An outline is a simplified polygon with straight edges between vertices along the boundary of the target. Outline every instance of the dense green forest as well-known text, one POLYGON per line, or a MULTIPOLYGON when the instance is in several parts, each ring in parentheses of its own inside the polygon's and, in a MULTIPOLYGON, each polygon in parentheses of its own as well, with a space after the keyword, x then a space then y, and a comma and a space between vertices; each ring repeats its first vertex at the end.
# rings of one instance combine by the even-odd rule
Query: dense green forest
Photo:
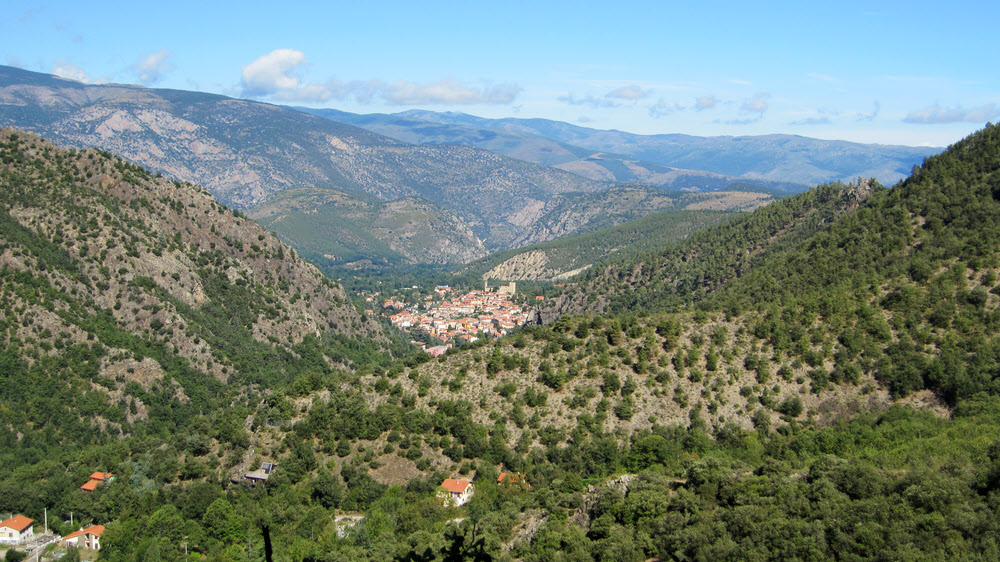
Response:
POLYGON ((884 188, 872 180, 866 180, 850 185, 840 183, 823 185, 773 203, 752 213, 739 216, 717 228, 695 233, 682 243, 609 257, 603 267, 592 269, 574 279, 583 289, 568 289, 548 315, 591 310, 619 313, 631 310, 650 311, 674 311, 703 299, 720 287, 759 267, 772 252, 778 254, 823 230, 838 217, 884 188))
MULTIPOLYGON (((276 261, 279 245, 260 230, 238 232, 234 216, 215 243, 223 256, 179 246, 175 261, 196 263, 206 300, 187 302, 163 271, 105 276, 85 258, 112 249, 103 237, 119 219, 136 223, 116 227, 159 240, 153 220, 95 179, 89 183, 79 156, 12 137, 4 139, 4 199, 2 353, 0 357, 0 510, 40 519, 45 508, 55 531, 73 531, 63 519, 106 525, 101 560, 528 560, 995 559, 1000 557, 1000 354, 997 238, 1000 234, 1000 127, 991 125, 927 161, 911 178, 890 189, 868 182, 822 186, 697 234, 665 251, 629 257, 566 289, 561 305, 599 308, 610 313, 564 314, 501 340, 464 346, 438 358, 408 353, 374 324, 346 308, 319 336, 262 330, 272 306, 279 318, 291 308, 346 298, 331 282, 318 280, 315 291, 235 274, 252 243, 276 261), (45 191, 8 189, 45 179, 23 173, 19 159, 31 168, 52 169, 50 190, 82 189, 76 197, 107 197, 88 232, 67 220, 60 236, 37 216, 67 203, 25 204, 45 191), (477 492, 465 507, 444 507, 434 495, 446 477, 472 478, 477 492), (263 461, 280 463, 265 486, 230 482, 231 478, 263 461), (101 305, 99 283, 138 306, 134 317, 101 305), (89 494, 77 489, 95 469, 116 473, 117 479, 89 494), (169 310, 185 327, 139 313, 153 305, 169 310), (524 476, 497 483, 501 470, 524 476), (209 345, 207 358, 184 350, 209 345)), ((183 211, 198 191, 189 186, 175 194, 183 211)), ((156 257, 143 236, 132 252, 156 257)), ((138 177, 143 172, 120 164, 120 174, 138 177)))

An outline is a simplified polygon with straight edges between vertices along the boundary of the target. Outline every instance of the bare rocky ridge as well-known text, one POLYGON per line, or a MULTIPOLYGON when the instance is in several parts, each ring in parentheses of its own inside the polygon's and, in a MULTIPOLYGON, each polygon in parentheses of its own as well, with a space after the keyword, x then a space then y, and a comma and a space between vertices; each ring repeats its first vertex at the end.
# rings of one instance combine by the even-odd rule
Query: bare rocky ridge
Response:
POLYGON ((547 255, 542 250, 532 250, 517 255, 503 262, 487 272, 483 277, 507 280, 530 280, 551 279, 560 274, 547 267, 548 261, 547 255))
POLYGON ((549 280, 553 281, 568 279, 590 268, 590 263, 574 269, 562 271, 548 267, 549 259, 546 253, 540 250, 530 250, 506 260, 483 275, 483 279, 520 280, 549 280))

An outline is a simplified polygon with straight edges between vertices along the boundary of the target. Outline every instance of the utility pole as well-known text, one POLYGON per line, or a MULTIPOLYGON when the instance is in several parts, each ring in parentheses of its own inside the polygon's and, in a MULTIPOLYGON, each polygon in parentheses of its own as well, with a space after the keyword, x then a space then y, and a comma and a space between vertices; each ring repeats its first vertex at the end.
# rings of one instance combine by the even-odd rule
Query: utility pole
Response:
POLYGON ((47 508, 43 508, 44 516, 44 534, 48 536, 47 517, 47 508))

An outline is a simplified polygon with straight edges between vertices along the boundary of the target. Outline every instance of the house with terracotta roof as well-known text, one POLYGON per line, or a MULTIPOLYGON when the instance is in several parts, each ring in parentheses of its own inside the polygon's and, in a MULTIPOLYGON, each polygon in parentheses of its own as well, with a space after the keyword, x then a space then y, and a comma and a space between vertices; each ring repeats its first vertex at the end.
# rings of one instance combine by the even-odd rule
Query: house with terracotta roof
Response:
POLYGON ((438 492, 437 497, 443 499, 445 506, 461 506, 468 502, 474 494, 474 487, 471 481, 458 479, 446 478, 442 484, 438 492))
POLYGON ((78 548, 82 548, 94 550, 100 550, 100 538, 106 528, 102 525, 94 525, 89 527, 76 531, 68 535, 61 540, 61 547, 72 546, 78 548))
POLYGON ((113 481, 115 474, 97 471, 90 475, 89 481, 81 486, 80 489, 88 493, 93 492, 96 488, 102 484, 113 481))
POLYGON ((520 473, 505 472, 501 472, 497 478, 497 485, 519 485, 527 487, 527 482, 525 479, 525 475, 520 473))
POLYGON ((17 515, 0 522, 0 544, 14 545, 20 544, 33 537, 33 528, 34 520, 22 515, 17 515))

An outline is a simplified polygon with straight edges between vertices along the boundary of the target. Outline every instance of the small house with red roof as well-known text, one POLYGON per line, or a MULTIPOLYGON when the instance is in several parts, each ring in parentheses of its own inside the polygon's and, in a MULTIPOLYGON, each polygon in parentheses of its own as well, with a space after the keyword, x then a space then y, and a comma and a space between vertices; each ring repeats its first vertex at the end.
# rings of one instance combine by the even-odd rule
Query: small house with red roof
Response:
POLYGON ((34 520, 22 515, 17 515, 0 522, 0 544, 14 545, 20 544, 33 537, 33 528, 34 520))
POLYGON ((468 502, 474 494, 474 487, 471 481, 467 480, 447 478, 443 482, 439 491, 437 497, 443 499, 445 506, 461 506, 468 502))
POLYGON ((526 486, 525 476, 524 474, 507 472, 501 472, 497 478, 497 484, 500 485, 505 483, 511 485, 517 484, 526 486))
POLYGON ((100 538, 106 528, 102 525, 95 525, 73 532, 62 539, 61 546, 73 546, 77 548, 82 548, 94 550, 100 550, 100 538))
POLYGON ((81 486, 80 489, 86 492, 93 492, 101 484, 112 481, 115 475, 111 473, 97 471, 91 475, 89 481, 81 486))

